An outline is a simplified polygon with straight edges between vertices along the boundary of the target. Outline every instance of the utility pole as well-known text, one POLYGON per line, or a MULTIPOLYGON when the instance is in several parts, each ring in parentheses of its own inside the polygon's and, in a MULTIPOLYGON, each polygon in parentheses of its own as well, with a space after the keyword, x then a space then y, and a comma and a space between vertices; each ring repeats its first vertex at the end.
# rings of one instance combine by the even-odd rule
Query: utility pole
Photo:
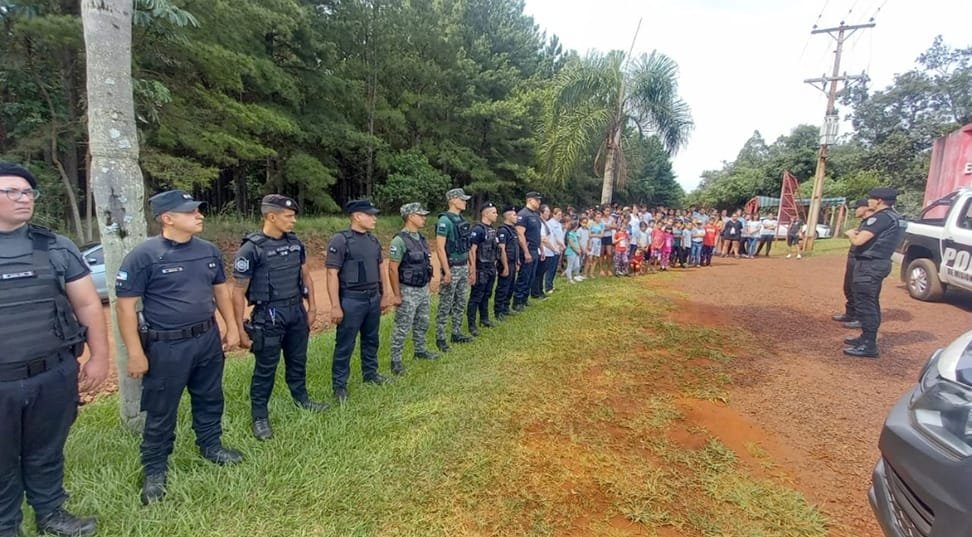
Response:
POLYGON ((838 82, 846 82, 864 78, 864 75, 840 75, 840 66, 843 44, 854 32, 860 29, 873 28, 876 24, 872 22, 855 25, 845 25, 842 20, 838 27, 818 29, 814 28, 810 34, 827 33, 836 40, 835 58, 831 76, 805 80, 804 82, 810 84, 827 93, 828 99, 823 129, 821 136, 810 207, 808 213, 805 251, 812 252, 815 239, 816 227, 822 203, 823 186, 826 170, 828 146, 833 144, 836 140, 839 119, 835 110, 835 104, 838 82))

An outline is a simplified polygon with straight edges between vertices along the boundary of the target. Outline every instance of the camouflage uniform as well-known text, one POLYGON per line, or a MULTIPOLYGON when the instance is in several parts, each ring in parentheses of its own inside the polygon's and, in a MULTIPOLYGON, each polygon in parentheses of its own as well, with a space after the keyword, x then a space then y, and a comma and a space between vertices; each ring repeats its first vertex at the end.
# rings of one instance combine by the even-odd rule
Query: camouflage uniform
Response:
MULTIPOLYGON (((404 345, 410 330, 413 336, 414 351, 418 355, 432 355, 427 351, 426 336, 430 321, 430 291, 428 282, 421 287, 399 283, 402 302, 396 310, 391 341, 391 360, 393 364, 401 364, 404 345)), ((405 241, 400 235, 396 235, 392 240, 390 247, 390 260, 400 264, 404 259, 408 249, 405 241)), ((417 203, 403 205, 401 212, 405 218, 413 212, 423 214, 427 212, 417 203)), ((412 236, 414 246, 419 246, 424 240, 419 233, 412 233, 402 230, 412 236)))
MULTIPOLYGON (((469 341, 469 337, 462 334, 462 328, 469 285, 469 268, 468 264, 470 244, 470 224, 457 213, 441 213, 436 226, 436 237, 446 237, 446 252, 452 276, 449 284, 440 283, 439 298, 436 320, 436 333, 437 343, 446 340, 446 325, 450 316, 452 320, 451 332, 453 341, 469 341)), ((450 201, 455 198, 466 200, 470 199, 460 187, 446 192, 446 199, 450 201)))
POLYGON ((462 326, 464 318, 467 294, 469 286, 469 270, 468 265, 450 266, 452 274, 452 280, 450 284, 440 284, 439 299, 436 321, 436 338, 442 340, 446 339, 446 326, 450 316, 452 320, 451 335, 456 336, 462 336, 462 326))

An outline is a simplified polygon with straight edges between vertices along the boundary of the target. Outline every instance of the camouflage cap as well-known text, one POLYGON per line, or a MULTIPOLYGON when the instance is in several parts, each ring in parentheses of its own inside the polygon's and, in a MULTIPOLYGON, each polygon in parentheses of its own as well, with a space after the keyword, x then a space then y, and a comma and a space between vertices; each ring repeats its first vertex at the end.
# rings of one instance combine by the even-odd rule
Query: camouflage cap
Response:
POLYGON ((401 206, 400 211, 401 215, 403 219, 407 218, 410 214, 428 215, 429 211, 423 207, 421 203, 415 202, 411 202, 413 203, 408 203, 401 206))
POLYGON ((447 191, 446 195, 446 199, 450 200, 458 198, 463 200, 467 200, 471 199, 471 196, 467 195, 462 188, 455 188, 447 191))

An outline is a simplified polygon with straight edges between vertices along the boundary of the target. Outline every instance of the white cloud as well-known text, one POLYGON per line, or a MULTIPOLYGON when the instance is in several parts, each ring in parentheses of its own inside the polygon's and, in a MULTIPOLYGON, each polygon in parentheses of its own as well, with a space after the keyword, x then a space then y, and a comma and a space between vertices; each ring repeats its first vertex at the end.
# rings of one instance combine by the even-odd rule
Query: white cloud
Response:
POLYGON ((829 36, 809 34, 825 4, 819 27, 865 22, 876 13, 876 28, 858 31, 845 45, 841 71, 852 75, 866 70, 872 79, 872 90, 888 86, 894 75, 912 69, 916 57, 930 46, 935 35, 942 34, 948 44, 956 48, 972 45, 967 33, 972 20, 972 0, 820 0, 792 2, 761 0, 715 0, 663 1, 601 0, 594 2, 571 0, 527 0, 526 11, 546 33, 558 35, 564 47, 585 51, 628 50, 639 18, 644 18, 634 51, 637 55, 657 48, 680 63, 680 92, 692 108, 696 127, 687 147, 674 158, 674 168, 685 190, 696 188, 702 171, 720 167, 723 161, 731 160, 755 129, 770 143, 800 123, 821 124, 826 103, 825 95, 802 81, 831 73, 834 41, 829 36))

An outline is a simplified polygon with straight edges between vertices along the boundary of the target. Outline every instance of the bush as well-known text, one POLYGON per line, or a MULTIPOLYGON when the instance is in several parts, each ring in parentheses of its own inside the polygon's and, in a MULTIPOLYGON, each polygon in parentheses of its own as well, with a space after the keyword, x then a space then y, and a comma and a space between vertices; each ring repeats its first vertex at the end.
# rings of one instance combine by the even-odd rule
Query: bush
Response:
POLYGON ((401 205, 412 202, 421 202, 428 208, 442 205, 444 201, 444 194, 450 187, 451 181, 448 176, 433 168, 425 156, 416 150, 401 152, 389 158, 386 167, 389 173, 386 181, 375 188, 375 200, 382 209, 396 212, 401 205))

